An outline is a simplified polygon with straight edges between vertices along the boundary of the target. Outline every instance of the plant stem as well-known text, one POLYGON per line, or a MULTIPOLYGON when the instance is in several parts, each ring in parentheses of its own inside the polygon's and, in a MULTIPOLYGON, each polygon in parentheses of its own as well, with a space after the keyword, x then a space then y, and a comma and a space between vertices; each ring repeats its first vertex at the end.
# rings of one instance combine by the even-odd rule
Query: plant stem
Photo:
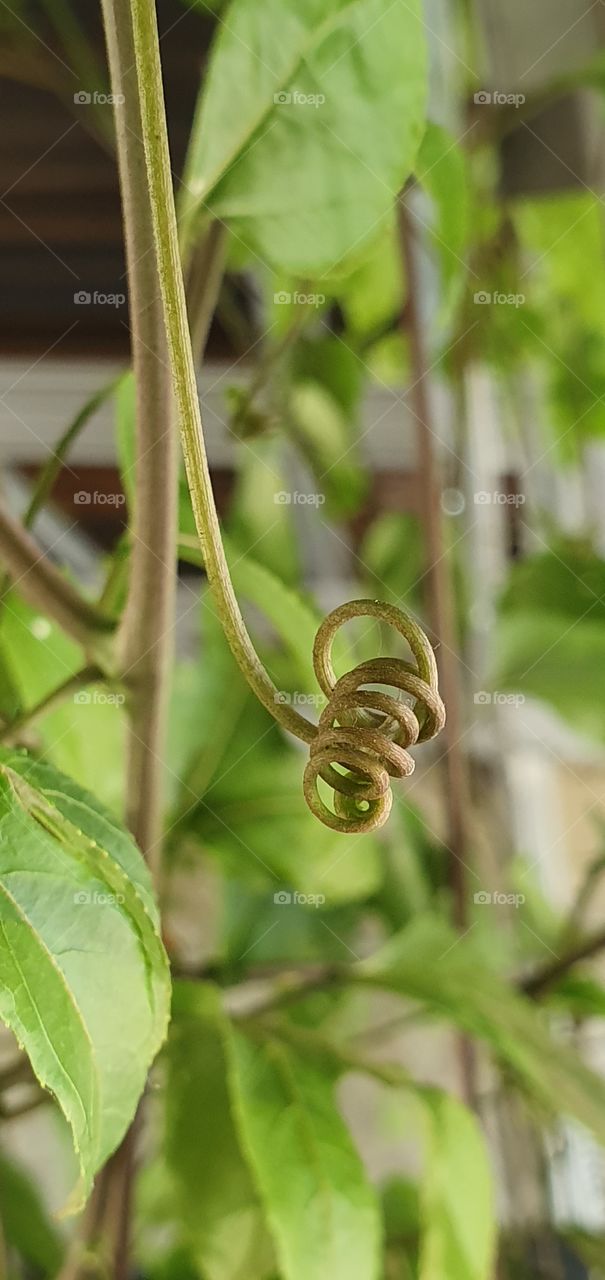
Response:
POLYGON ((48 560, 35 541, 16 519, 0 503, 0 556, 9 577, 27 601, 57 623, 90 654, 104 651, 109 634, 115 625, 94 605, 88 602, 58 569, 48 560))
MULTIPOLYGON (((420 287, 409 213, 402 199, 399 207, 401 247, 407 285, 407 304, 404 321, 409 342, 413 383, 411 392, 415 418, 427 564, 427 598, 434 635, 441 643, 439 651, 440 682, 447 711, 447 720, 443 731, 445 742, 445 797, 447 809, 447 845, 450 855, 449 874, 454 903, 454 921, 459 928, 466 927, 467 891, 464 871, 468 852, 468 834, 466 816, 469 793, 468 772, 461 746, 460 695, 454 603, 450 571, 443 535, 440 501, 440 483, 434 444, 435 439, 428 393, 427 370, 423 323, 419 305, 420 287)), ((474 1053, 468 1037, 459 1037, 458 1043, 466 1100, 471 1103, 475 1092, 474 1053)))
POLYGON ((191 340, 194 358, 202 361, 223 275, 227 243, 227 237, 225 225, 214 220, 210 225, 204 239, 194 252, 188 272, 187 291, 187 306, 190 319, 191 340))
POLYGON ((0 729, 0 742, 5 742, 15 738, 21 731, 43 715, 62 703, 72 694, 83 688, 104 678, 102 670, 94 665, 89 665, 74 674, 53 690, 32 707, 24 711, 0 729))
MULTIPOLYGON (((166 736, 175 611, 178 467, 161 299, 157 274, 143 149, 141 118, 130 7, 126 0, 101 0, 112 89, 116 102, 115 120, 129 290, 131 338, 136 391, 136 501, 132 524, 132 549, 128 598, 118 638, 121 675, 128 688, 127 823, 157 878, 161 841, 164 798, 166 736)), ((99 1177, 96 1191, 98 1208, 85 1225, 85 1241, 99 1239, 101 1249, 106 1251, 113 1280, 127 1280, 130 1269, 131 1202, 136 1160, 137 1123, 133 1125, 99 1177)), ((78 1277, 86 1272, 75 1257, 72 1273, 78 1277)))
POLYGON ((259 659, 246 628, 234 593, 222 544, 204 442, 180 258, 167 135, 156 17, 149 0, 131 0, 149 188, 155 233, 157 260, 164 304, 170 358, 181 429, 184 457, 198 533, 217 612, 234 657, 258 699, 282 725, 308 743, 315 737, 315 727, 288 704, 278 703, 278 692, 259 659))
POLYGON ((129 288, 130 321, 136 390, 136 503, 133 522, 129 594, 119 637, 121 670, 130 690, 128 753, 128 824, 145 856, 157 867, 163 809, 164 757, 175 606, 177 461, 176 442, 171 420, 172 411, 163 314, 154 252, 153 229, 148 195, 130 6, 122 0, 102 0, 112 91, 118 102, 115 117, 129 288))

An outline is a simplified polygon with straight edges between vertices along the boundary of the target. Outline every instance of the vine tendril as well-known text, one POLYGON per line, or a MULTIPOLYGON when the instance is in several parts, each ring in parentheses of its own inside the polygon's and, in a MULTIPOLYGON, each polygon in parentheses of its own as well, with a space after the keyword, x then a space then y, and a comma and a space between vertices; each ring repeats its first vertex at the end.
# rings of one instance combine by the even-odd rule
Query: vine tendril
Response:
POLYGON ((407 614, 389 603, 368 599, 349 602, 333 610, 322 622, 315 639, 313 658, 317 680, 328 701, 319 721, 304 776, 304 793, 309 808, 326 826, 341 832, 358 833, 374 831, 385 823, 392 807, 391 777, 408 777, 416 765, 407 748, 438 735, 445 722, 445 709, 438 691, 437 667, 433 650, 422 628, 407 614), (383 657, 363 662, 337 680, 330 657, 335 634, 346 621, 363 616, 375 617, 396 629, 408 643, 416 664, 400 658, 383 657), (379 683, 407 694, 414 705, 408 705, 398 697, 363 687, 379 683), (320 794, 318 784, 320 778, 332 788, 334 809, 328 808, 320 794))
POLYGON ((256 696, 281 725, 311 747, 304 780, 304 794, 311 811, 330 828, 346 832, 368 832, 384 824, 392 804, 389 778, 409 776, 415 766, 407 748, 438 733, 445 721, 445 711, 437 689, 437 667, 427 636, 411 617, 394 606, 375 600, 352 601, 332 611, 320 626, 314 645, 314 664, 319 684, 329 701, 316 726, 281 699, 254 646, 243 619, 230 576, 214 500, 202 424, 184 290, 168 144, 155 7, 146 0, 130 0, 149 194, 170 361, 187 473, 202 556, 224 634, 239 667, 256 696), (393 626, 409 644, 415 663, 387 657, 363 663, 337 680, 330 660, 333 637, 343 623, 357 616, 372 616, 393 626), (400 690, 411 699, 411 706, 394 696, 361 687, 378 683, 400 690), (318 789, 319 780, 333 787, 334 812, 324 804, 318 789))

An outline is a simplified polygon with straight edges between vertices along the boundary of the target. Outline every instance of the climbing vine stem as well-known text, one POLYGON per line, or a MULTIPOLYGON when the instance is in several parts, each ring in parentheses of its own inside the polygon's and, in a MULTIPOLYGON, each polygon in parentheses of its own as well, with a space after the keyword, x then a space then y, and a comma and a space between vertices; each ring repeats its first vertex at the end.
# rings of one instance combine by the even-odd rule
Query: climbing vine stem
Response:
POLYGON ((423 631, 403 612, 376 601, 353 601, 332 612, 319 629, 314 651, 315 671, 328 703, 317 728, 281 697, 259 658, 247 630, 233 589, 219 528, 203 434, 181 261, 169 154, 155 6, 147 0, 132 0, 132 15, 142 127, 159 276, 163 300, 170 361, 191 498, 205 566, 220 621, 234 657, 257 698, 283 727, 312 747, 304 784, 305 798, 317 817, 333 829, 350 833, 371 831, 386 821, 391 805, 390 776, 406 777, 414 766, 406 748, 439 732, 446 717, 437 689, 437 672, 433 653, 423 631), (415 666, 401 659, 380 659, 363 664, 337 681, 329 658, 333 635, 343 623, 356 616, 372 616, 388 622, 402 634, 413 652, 415 666), (397 688, 412 698, 412 707, 391 696, 361 689, 362 685, 379 683, 397 688), (334 809, 328 808, 318 790, 319 779, 332 788, 334 809))

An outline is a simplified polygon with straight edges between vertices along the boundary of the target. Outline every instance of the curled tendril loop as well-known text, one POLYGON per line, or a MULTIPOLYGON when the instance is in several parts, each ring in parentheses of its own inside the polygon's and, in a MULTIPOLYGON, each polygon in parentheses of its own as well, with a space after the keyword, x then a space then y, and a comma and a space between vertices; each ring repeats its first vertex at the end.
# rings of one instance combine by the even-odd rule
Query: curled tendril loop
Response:
POLYGON ((327 616, 317 632, 312 659, 319 684, 328 701, 319 721, 304 776, 304 793, 310 809, 326 825, 340 832, 359 833, 375 830, 386 822, 392 805, 390 779, 410 776, 416 766, 407 748, 438 735, 445 722, 445 709, 438 691, 437 668, 434 653, 424 632, 408 614, 382 601, 360 600, 341 605, 327 616), (346 621, 367 615, 393 626, 407 642, 415 662, 386 656, 362 663, 336 680, 331 658, 334 635, 346 621), (332 787, 334 812, 325 804, 317 787, 320 778, 332 787), (411 705, 393 695, 362 687, 377 684, 388 686, 408 695, 411 705))

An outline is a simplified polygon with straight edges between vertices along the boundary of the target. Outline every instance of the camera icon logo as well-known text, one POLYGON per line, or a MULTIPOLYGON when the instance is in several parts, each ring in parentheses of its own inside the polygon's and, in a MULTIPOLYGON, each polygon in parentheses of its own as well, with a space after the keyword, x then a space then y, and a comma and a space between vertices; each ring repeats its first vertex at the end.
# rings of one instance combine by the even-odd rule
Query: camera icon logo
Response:
POLYGON ((91 294, 85 291, 80 291, 74 294, 74 303, 77 305, 87 305, 91 303, 92 299, 91 294))
POLYGON ((474 693, 474 703, 477 705, 489 705, 492 701, 492 693, 482 690, 474 693))
POLYGON ((485 291, 479 291, 474 293, 474 303, 480 305, 486 305, 491 303, 492 299, 492 294, 485 291))
POLYGON ((288 905, 292 903, 292 894, 284 889, 275 893, 273 897, 273 900, 276 905, 288 905))
POLYGON ((79 91, 74 94, 73 100, 76 105, 86 105, 90 104, 92 100, 92 96, 90 92, 84 91, 79 91))
POLYGON ((90 900, 90 894, 85 891, 81 891, 74 894, 74 903, 81 905, 88 903, 90 900))
POLYGON ((492 501, 492 494, 487 491, 477 491, 474 496, 474 500, 475 504, 480 505, 489 505, 492 501))
POLYGON ((274 503, 280 505, 290 505, 292 496, 291 493, 285 491, 281 491, 274 494, 274 503))
POLYGON ((290 292, 286 291, 280 291, 274 294, 274 303, 279 305, 290 304, 292 300, 292 296, 290 292))
POLYGON ((492 101, 492 96, 491 92, 485 91, 479 91, 474 94, 474 103, 477 105, 489 105, 492 101))
POLYGON ((92 696, 90 692, 86 690, 81 690, 74 695, 74 703, 77 705, 90 705, 92 701, 92 696))
POLYGON ((273 94, 273 101, 275 105, 286 105, 292 103, 292 92, 281 91, 273 94))
POLYGON ((90 492, 86 491, 79 491, 74 494, 74 503, 77 505, 90 505, 92 501, 92 496, 90 492))
POLYGON ((491 893, 484 891, 480 891, 474 894, 474 903, 480 905, 489 905, 492 901, 492 897, 491 893))

